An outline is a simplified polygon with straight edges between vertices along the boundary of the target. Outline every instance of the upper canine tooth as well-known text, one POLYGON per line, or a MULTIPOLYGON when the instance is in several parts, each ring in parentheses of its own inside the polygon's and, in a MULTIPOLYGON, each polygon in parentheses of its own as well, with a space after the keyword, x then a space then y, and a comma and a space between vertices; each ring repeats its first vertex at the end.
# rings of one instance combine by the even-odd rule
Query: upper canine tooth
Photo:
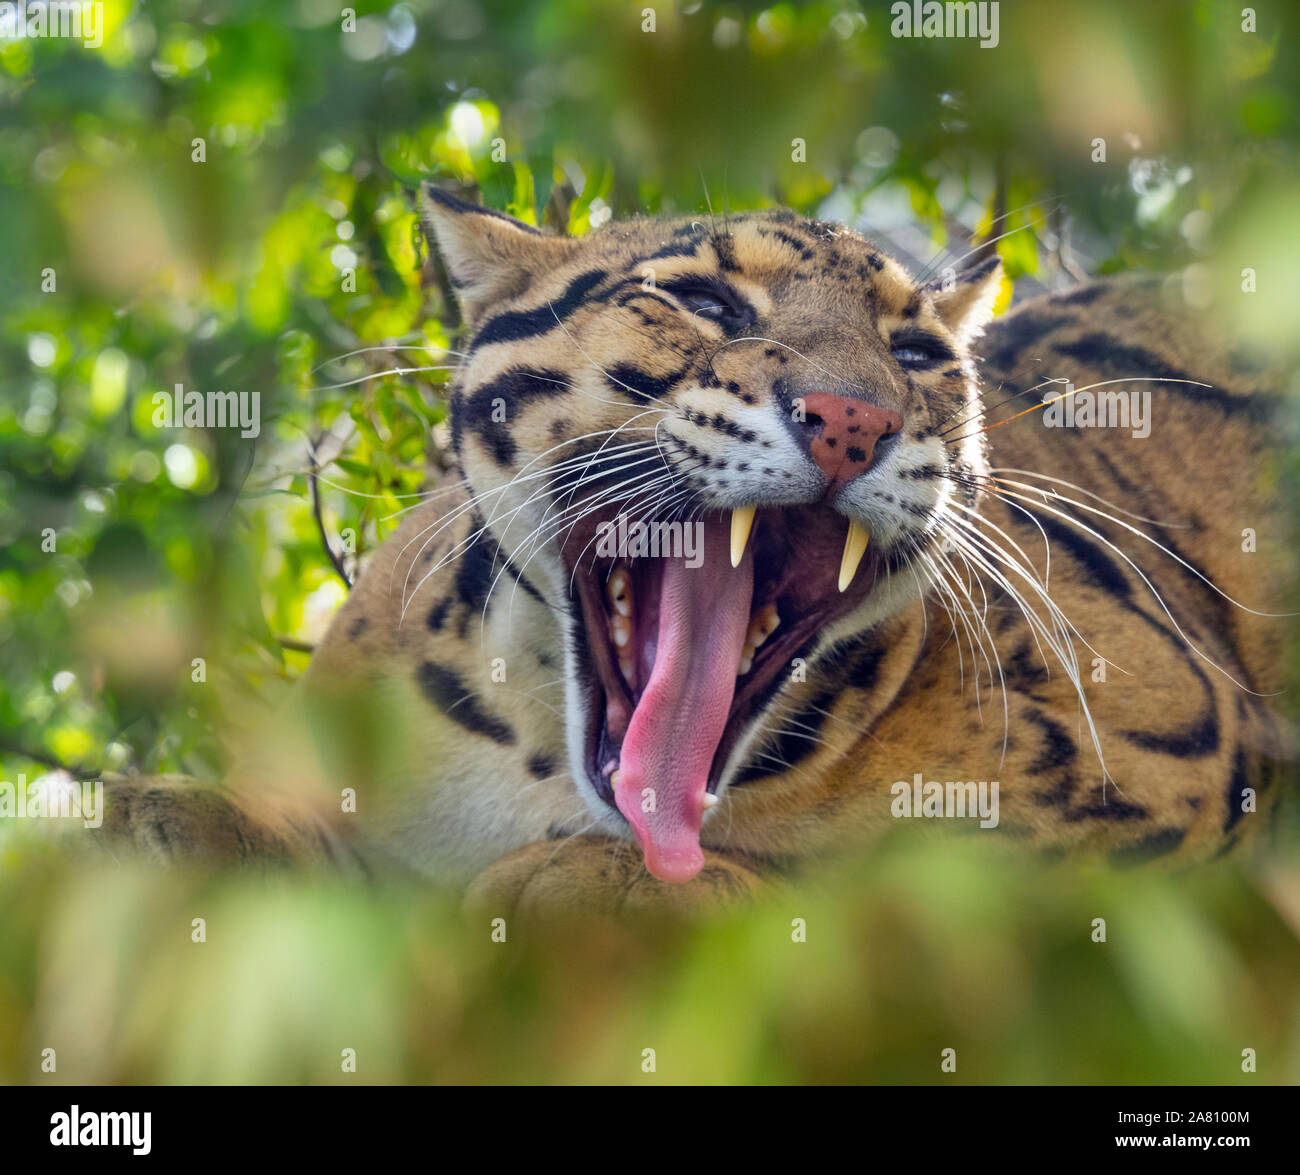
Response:
POLYGON ((867 548, 869 540, 869 532, 858 522, 850 520, 849 526, 843 551, 838 583, 838 590, 842 593, 849 587, 853 580, 867 548))
POLYGON ((730 557, 733 568, 738 567, 743 557, 752 527, 755 514, 755 506, 733 508, 731 517, 730 557))

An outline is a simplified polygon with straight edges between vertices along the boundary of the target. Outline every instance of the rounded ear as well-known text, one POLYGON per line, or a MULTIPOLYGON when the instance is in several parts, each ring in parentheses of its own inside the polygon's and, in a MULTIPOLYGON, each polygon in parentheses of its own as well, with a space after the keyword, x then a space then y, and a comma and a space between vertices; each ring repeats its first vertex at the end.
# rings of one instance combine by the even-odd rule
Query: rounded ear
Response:
POLYGON ((495 303, 522 293, 534 279, 568 258, 576 242, 568 238, 551 236, 501 212, 471 204, 427 182, 420 191, 421 217, 429 235, 436 243, 461 306, 464 321, 472 329, 483 313, 495 303))
POLYGON ((995 254, 976 265, 959 273, 954 277, 929 286, 934 312, 963 346, 980 334, 991 319, 994 305, 1001 287, 1003 268, 1001 258, 995 254))

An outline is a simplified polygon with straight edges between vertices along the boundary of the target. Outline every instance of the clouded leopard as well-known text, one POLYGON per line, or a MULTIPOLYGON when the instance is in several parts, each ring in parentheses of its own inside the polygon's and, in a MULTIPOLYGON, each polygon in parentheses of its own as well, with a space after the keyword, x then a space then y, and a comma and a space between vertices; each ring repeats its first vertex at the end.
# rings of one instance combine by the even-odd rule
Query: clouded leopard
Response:
POLYGON ((1151 277, 1110 278, 1028 301, 989 322, 1003 280, 997 258, 923 284, 852 230, 782 210, 614 223, 579 239, 555 236, 427 187, 423 207, 466 324, 449 410, 458 475, 435 488, 373 558, 314 658, 293 714, 219 793, 139 781, 110 789, 110 823, 150 852, 269 859, 312 857, 449 878, 500 906, 693 903, 751 894, 831 853, 864 853, 886 829, 949 826, 1042 850, 1133 860, 1210 858, 1264 832, 1286 769, 1287 741, 1269 696, 1282 689, 1288 534, 1272 442, 1279 374, 1151 277), (1150 414, 1142 429, 1105 421, 1140 391, 1150 414), (996 818, 976 819, 978 784, 995 784, 996 818), (1081 411, 1065 426, 1050 404, 1066 398, 1081 411))

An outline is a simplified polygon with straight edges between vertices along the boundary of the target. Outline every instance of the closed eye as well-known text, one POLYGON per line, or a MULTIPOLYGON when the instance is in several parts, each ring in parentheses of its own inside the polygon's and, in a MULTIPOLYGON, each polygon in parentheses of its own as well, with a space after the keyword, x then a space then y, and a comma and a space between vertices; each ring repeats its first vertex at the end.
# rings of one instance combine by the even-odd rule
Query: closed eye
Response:
POLYGON ((710 284, 683 282, 679 284, 662 284, 662 288, 681 304, 684 310, 693 316, 724 324, 740 324, 748 321, 753 314, 727 291, 721 287, 710 284))
POLYGON ((924 368, 954 359, 955 355, 949 346, 940 338, 919 332, 904 332, 899 335, 895 335, 891 341, 891 354, 900 365, 911 368, 924 368))

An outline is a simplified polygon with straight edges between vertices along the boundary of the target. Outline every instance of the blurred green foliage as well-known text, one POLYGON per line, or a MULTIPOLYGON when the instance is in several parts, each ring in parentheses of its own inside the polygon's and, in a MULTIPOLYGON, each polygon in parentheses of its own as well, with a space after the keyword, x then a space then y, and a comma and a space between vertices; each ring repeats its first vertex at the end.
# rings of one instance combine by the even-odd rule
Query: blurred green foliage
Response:
MULTIPOLYGON (((51 40, 0 43, 0 779, 62 763, 81 775, 122 768, 218 776, 240 731, 284 695, 346 591, 335 562, 350 576, 447 456, 443 397, 459 324, 418 227, 412 191, 427 177, 478 191, 488 205, 576 234, 618 216, 787 204, 906 240, 919 261, 941 264, 995 234, 1013 280, 1054 286, 1086 269, 1190 268, 1223 299, 1245 265, 1259 271, 1259 296, 1222 301, 1251 334, 1292 347, 1300 288, 1300 108, 1295 11, 1261 5, 1257 32, 1242 32, 1240 6, 1198 0, 1002 3, 999 45, 891 38, 889 5, 450 0, 356 5, 354 26, 328 0, 105 0, 102 48, 51 40), (154 427, 153 395, 176 387, 260 393, 262 433, 154 427), (320 526, 310 491, 319 469, 320 526)), ((1235 1081, 1241 1047, 1261 1048, 1260 1079, 1300 1081, 1295 876, 1267 885, 1225 872, 1183 882, 1052 875, 1049 883, 945 849, 886 857, 825 894, 728 924, 645 939, 623 932, 493 947, 445 895, 286 888, 270 899, 212 881, 163 886, 128 869, 103 882, 25 857, 0 829, 0 1079, 31 1079, 38 1046, 74 1044, 59 1080, 333 1080, 339 1047, 361 1049, 361 1080, 637 1080, 641 1047, 660 1048, 659 1080, 935 1080, 938 1048, 960 1048, 959 1080, 1235 1081), (1105 912, 1117 927, 1111 947, 1088 942, 1089 919, 1105 912), (187 927, 201 913, 214 929, 201 960, 187 927), (792 916, 809 917, 810 943, 789 944, 792 916)))
POLYGON ((494 942, 488 919, 466 921, 453 896, 428 889, 217 879, 139 869, 73 870, 48 863, 0 878, 8 931, 0 941, 0 1081, 43 1083, 696 1083, 1300 1084, 1300 872, 1277 872, 1252 883, 1223 867, 1179 880, 1158 872, 1028 871, 966 842, 920 848, 911 839, 748 914, 685 924, 628 921, 539 925, 508 918, 505 942, 494 942), (956 1073, 940 1073, 941 1050, 957 1049, 956 1073), (57 1071, 41 1072, 41 1050, 56 1050, 57 1071), (347 1048, 357 1050, 355 1076, 340 1067, 347 1048), (1255 1073, 1242 1072, 1244 1048, 1258 1056, 1255 1073), (1096 918, 1106 919, 1106 942, 1093 941, 1096 918), (195 918, 205 919, 205 942, 193 942, 195 918), (655 1049, 655 1072, 641 1069, 646 1048, 655 1049), (806 942, 795 942, 794 919, 806 926, 806 942))

